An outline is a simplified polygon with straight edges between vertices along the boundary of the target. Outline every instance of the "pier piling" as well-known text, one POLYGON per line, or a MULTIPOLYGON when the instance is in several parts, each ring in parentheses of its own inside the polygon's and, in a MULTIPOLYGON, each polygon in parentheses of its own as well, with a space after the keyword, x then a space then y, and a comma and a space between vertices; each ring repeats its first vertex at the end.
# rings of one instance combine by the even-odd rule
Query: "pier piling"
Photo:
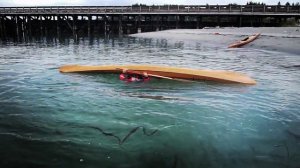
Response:
POLYGON ((119 35, 122 35, 123 34, 122 21, 123 15, 119 15, 119 19, 118 17, 119 23, 119 27, 118 25, 119 29, 118 32, 119 30, 119 35))
POLYGON ((19 40, 24 40, 28 39, 32 36, 41 36, 56 35, 57 37, 66 36, 72 36, 76 39, 80 36, 105 35, 112 33, 118 34, 165 30, 166 29, 174 29, 185 28, 192 29, 205 27, 224 26, 270 26, 274 27, 292 23, 299 24, 300 10, 299 6, 288 6, 267 5, 263 6, 243 5, 237 6, 229 5, 200 5, 194 6, 176 5, 164 5, 162 6, 100 6, 84 7, 86 6, 68 7, 15 7, 11 8, 5 7, 0 7, 0 40, 4 39, 7 37, 13 37, 19 40))
POLYGON ((16 32, 17 40, 18 42, 20 38, 19 33, 19 17, 17 16, 14 17, 16 28, 16 32))
POLYGON ((91 15, 88 15, 88 37, 91 37, 91 15))
POLYGON ((59 40, 60 38, 60 24, 61 20, 60 15, 57 15, 56 18, 57 18, 56 23, 57 23, 56 28, 57 36, 59 40))
POLYGON ((0 18, 0 38, 4 38, 4 36, 3 33, 4 35, 3 28, 3 19, 1 15, 0 18))

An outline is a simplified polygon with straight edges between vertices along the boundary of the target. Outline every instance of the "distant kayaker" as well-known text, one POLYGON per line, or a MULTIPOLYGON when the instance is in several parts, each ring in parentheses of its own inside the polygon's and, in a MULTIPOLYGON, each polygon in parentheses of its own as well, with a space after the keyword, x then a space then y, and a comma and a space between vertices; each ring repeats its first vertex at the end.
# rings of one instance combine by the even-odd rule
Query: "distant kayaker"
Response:
POLYGON ((120 73, 120 78, 119 76, 120 80, 121 80, 129 82, 142 82, 150 80, 149 76, 148 76, 147 72, 144 72, 141 74, 133 72, 127 69, 123 69, 121 75, 120 73))

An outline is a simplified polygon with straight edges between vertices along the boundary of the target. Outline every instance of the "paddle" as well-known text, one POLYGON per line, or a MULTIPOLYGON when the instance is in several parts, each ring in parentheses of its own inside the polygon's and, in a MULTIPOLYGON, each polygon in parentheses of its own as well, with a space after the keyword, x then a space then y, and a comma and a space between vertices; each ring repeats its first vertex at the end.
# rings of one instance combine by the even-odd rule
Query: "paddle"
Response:
MULTIPOLYGON (((168 77, 159 75, 151 74, 147 73, 148 76, 159 78, 173 80, 185 82, 194 82, 194 81, 182 79, 168 77)), ((127 71, 135 74, 144 75, 142 72, 131 70, 127 70, 127 71)), ((121 68, 116 68, 116 69, 120 70, 124 70, 121 68)))

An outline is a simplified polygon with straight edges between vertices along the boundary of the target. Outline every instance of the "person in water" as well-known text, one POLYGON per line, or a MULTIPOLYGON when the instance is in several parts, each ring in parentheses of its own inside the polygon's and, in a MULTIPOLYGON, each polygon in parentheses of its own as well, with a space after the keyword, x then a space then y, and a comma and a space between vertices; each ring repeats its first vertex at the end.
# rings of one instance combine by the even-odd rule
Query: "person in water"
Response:
POLYGON ((148 72, 143 72, 143 74, 139 74, 129 71, 127 70, 129 69, 123 69, 122 72, 122 74, 120 74, 120 80, 121 80, 129 82, 141 82, 148 81, 150 79, 147 73, 148 72))

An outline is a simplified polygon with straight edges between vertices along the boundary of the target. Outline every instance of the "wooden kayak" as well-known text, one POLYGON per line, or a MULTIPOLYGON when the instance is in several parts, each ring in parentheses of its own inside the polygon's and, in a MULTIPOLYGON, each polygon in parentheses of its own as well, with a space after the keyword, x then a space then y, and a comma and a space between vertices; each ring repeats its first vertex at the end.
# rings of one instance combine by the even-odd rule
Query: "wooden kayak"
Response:
POLYGON ((253 41, 259 37, 260 35, 260 33, 256 33, 256 34, 249 36, 242 40, 236 42, 229 45, 228 48, 237 48, 247 44, 253 41))
POLYGON ((69 72, 77 73, 81 72, 82 73, 94 72, 95 73, 119 73, 122 71, 119 69, 127 69, 136 71, 141 72, 146 72, 153 75, 162 76, 170 78, 179 79, 193 80, 197 80, 214 81, 226 83, 232 83, 249 84, 251 85, 256 84, 256 81, 246 75, 236 72, 231 71, 215 70, 203 70, 183 68, 173 67, 168 66, 148 65, 109 65, 93 66, 71 65, 67 65, 59 68, 59 71, 65 73, 71 73, 69 72))

